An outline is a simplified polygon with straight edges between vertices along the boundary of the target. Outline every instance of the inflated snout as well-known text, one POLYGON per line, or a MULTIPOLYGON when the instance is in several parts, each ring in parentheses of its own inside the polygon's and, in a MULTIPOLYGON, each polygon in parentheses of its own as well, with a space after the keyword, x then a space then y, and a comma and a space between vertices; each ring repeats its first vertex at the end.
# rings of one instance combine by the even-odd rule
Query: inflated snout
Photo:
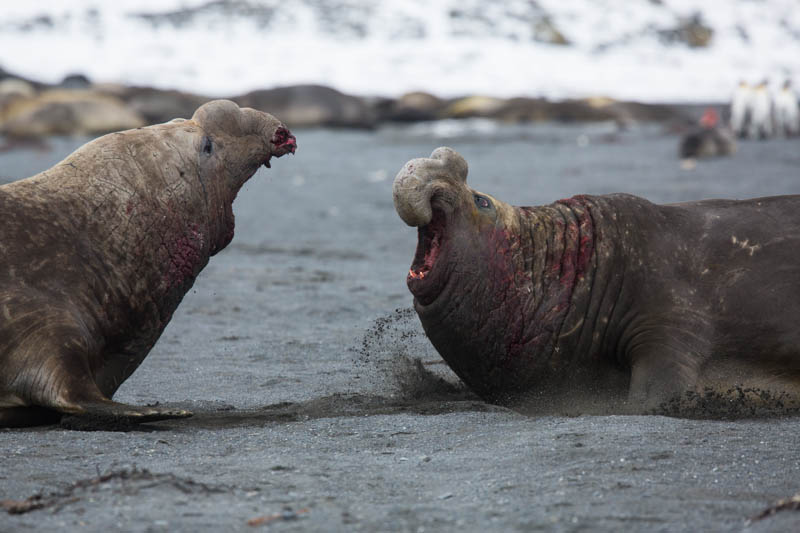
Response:
POLYGON ((428 224, 432 217, 431 197, 438 191, 442 191, 456 187, 465 186, 468 169, 467 161, 459 154, 447 146, 435 149, 430 158, 419 158, 408 161, 396 177, 393 184, 393 198, 396 211, 403 221, 410 226, 418 227, 428 224))

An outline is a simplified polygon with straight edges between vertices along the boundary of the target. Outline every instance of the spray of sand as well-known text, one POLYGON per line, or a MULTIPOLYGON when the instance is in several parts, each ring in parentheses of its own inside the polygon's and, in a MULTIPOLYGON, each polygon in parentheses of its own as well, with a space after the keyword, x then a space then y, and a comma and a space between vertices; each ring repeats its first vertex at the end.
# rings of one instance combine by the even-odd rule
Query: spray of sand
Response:
POLYGON ((450 370, 428 341, 413 309, 405 308, 377 318, 364 334, 359 345, 355 350, 355 364, 360 378, 374 391, 380 391, 399 400, 427 402, 436 400, 451 401, 462 399, 476 399, 475 395, 470 392, 450 370))

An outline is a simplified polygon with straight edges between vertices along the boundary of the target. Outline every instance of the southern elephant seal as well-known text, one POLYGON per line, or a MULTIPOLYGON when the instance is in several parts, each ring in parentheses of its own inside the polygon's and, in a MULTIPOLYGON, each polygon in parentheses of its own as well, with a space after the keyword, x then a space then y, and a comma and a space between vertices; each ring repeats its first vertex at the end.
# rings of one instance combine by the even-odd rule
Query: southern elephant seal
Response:
POLYGON ((418 316, 430 341, 457 375, 478 394, 493 401, 547 397, 549 392, 611 394, 633 409, 652 409, 688 392, 742 386, 797 399, 800 395, 800 195, 741 200, 712 200, 659 206, 633 195, 578 196, 539 207, 514 207, 467 186, 467 162, 450 148, 439 148, 428 158, 410 160, 397 175, 393 187, 395 208, 404 222, 418 228, 418 246, 407 280, 418 316))
POLYGON ((179 119, 163 124, 105 135, 81 147, 56 166, 27 179, 0 186, 0 259, 0 426, 27 425, 53 421, 63 414, 137 422, 187 416, 189 412, 158 407, 136 407, 109 400, 147 355, 208 259, 229 244, 234 234, 233 201, 242 185, 263 165, 269 166, 270 158, 296 151, 296 139, 280 121, 268 114, 219 99, 199 107, 190 121, 179 119))

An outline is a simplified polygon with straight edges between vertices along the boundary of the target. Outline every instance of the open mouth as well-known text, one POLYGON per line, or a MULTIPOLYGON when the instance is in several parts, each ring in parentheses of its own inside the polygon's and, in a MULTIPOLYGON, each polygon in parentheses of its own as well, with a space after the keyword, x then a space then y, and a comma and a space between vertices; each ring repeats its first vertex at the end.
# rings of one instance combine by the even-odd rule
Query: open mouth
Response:
POLYGON ((296 137, 285 127, 279 127, 270 141, 273 146, 272 152, 263 164, 267 168, 271 168, 271 164, 270 161, 273 155, 276 157, 280 157, 288 153, 295 154, 297 147, 296 137))
POLYGON ((291 153, 294 154, 297 148, 297 143, 296 138, 286 127, 279 127, 276 131, 271 140, 271 142, 275 148, 274 153, 279 157, 287 153, 291 153))
POLYGON ((425 299, 426 295, 430 300, 431 296, 435 298, 436 294, 429 294, 437 289, 431 278, 445 241, 446 218, 442 210, 434 209, 431 221, 426 225, 418 228, 418 241, 414 259, 407 277, 407 282, 412 293, 419 299, 425 299))

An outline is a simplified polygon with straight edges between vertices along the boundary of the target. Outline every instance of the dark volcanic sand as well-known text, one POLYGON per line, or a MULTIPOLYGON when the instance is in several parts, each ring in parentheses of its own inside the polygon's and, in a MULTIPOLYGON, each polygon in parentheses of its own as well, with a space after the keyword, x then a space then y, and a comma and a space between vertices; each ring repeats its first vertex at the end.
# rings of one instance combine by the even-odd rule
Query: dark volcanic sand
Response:
MULTIPOLYGON (((246 185, 236 203, 237 228, 234 242, 209 263, 150 355, 116 395, 118 400, 135 403, 161 402, 194 410, 195 418, 157 423, 133 432, 77 432, 54 427, 0 431, 0 499, 22 500, 41 493, 40 509, 14 515, 0 512, 0 531, 53 530, 199 531, 246 530, 264 526, 276 531, 456 531, 605 530, 786 531, 800 529, 800 511, 786 510, 747 525, 745 520, 800 491, 800 418, 697 420, 659 416, 554 416, 529 405, 525 415, 481 402, 459 386, 421 335, 404 282, 417 237, 393 212, 390 181, 407 159, 428 155, 438 145, 451 145, 469 159, 471 185, 517 204, 545 203, 577 193, 632 192, 661 203, 715 197, 739 198, 800 192, 800 141, 745 142, 736 157, 700 163, 692 172, 679 170, 676 139, 651 126, 617 135, 609 125, 492 128, 487 122, 473 122, 473 133, 449 129, 448 123, 366 133, 322 130, 297 132, 300 147, 295 157, 281 159, 246 185)), ((58 161, 83 140, 52 139, 52 151, 11 151, 0 154, 0 182, 29 175, 58 161)))

